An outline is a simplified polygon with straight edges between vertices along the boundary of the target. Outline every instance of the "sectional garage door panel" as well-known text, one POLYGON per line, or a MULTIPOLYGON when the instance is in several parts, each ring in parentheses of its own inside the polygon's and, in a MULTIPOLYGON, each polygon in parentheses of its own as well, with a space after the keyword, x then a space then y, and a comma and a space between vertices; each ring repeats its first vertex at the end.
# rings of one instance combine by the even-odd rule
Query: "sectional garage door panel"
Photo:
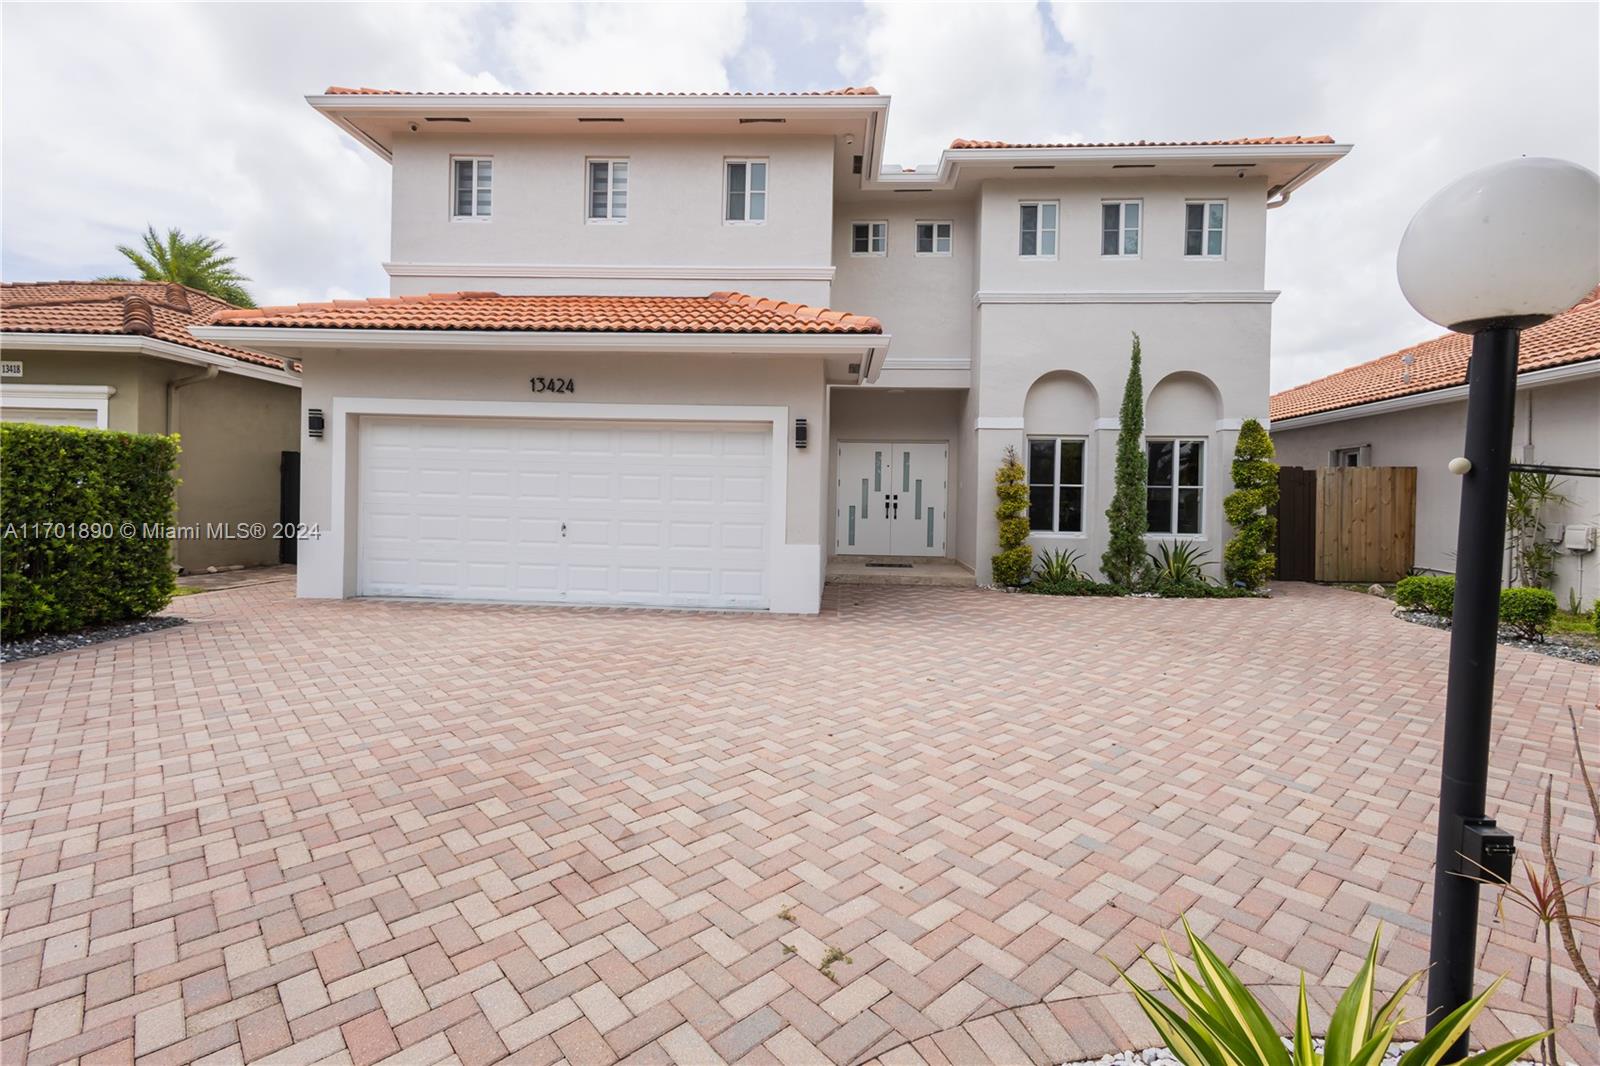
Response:
POLYGON ((702 425, 369 417, 362 420, 360 436, 358 591, 364 595, 540 602, 739 607, 766 607, 771 541, 771 428, 763 425, 702 425))

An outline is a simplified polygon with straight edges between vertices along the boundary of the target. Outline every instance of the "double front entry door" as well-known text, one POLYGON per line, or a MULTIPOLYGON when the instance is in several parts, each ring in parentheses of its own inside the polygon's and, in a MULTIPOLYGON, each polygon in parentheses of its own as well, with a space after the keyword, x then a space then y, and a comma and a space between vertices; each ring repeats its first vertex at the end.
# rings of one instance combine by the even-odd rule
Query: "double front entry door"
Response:
POLYGON ((836 554, 900 556, 945 556, 948 448, 945 443, 841 443, 836 446, 836 554))

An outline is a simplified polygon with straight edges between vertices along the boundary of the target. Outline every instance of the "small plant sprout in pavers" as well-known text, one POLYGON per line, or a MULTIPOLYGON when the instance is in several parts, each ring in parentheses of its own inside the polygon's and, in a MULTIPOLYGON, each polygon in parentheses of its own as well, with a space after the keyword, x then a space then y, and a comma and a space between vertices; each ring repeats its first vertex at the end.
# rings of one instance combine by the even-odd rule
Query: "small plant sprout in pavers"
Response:
POLYGON ((835 946, 828 946, 827 950, 818 969, 820 973, 835 984, 839 983, 832 969, 834 964, 842 962, 848 965, 853 963, 853 959, 835 946))
POLYGON ((789 923, 795 923, 798 921, 793 914, 790 906, 786 905, 777 915, 778 918, 789 923))

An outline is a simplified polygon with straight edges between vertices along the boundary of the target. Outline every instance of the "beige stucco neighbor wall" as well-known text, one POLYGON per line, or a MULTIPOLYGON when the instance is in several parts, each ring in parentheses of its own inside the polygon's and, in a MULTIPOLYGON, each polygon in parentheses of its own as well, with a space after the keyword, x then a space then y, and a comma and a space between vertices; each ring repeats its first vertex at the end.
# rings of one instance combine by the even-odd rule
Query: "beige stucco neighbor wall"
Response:
POLYGON ((824 516, 825 540, 829 555, 836 554, 837 464, 837 443, 848 441, 869 442, 940 442, 948 444, 947 469, 946 534, 949 552, 959 559, 962 535, 957 520, 963 498, 969 489, 961 483, 962 461, 961 412, 966 390, 916 389, 892 392, 875 388, 842 386, 831 389, 830 437, 827 508, 824 516))
MULTIPOLYGON (((1417 490, 1416 567, 1424 570, 1453 573, 1459 509, 1459 479, 1448 472, 1447 463, 1461 452, 1465 430, 1466 401, 1460 400, 1298 428, 1291 421, 1271 428, 1280 464, 1313 468, 1330 464, 1333 449, 1370 445, 1372 466, 1415 466, 1418 471, 1417 490)), ((1513 458, 1527 462, 1527 446, 1532 445, 1531 461, 1545 464, 1593 467, 1600 464, 1600 376, 1518 390, 1513 458)), ((1570 591, 1578 594, 1585 605, 1592 604, 1600 590, 1600 551, 1581 555, 1562 553, 1556 563, 1555 593, 1564 608, 1570 591)), ((1551 508, 1544 518, 1549 525, 1579 524, 1600 525, 1600 481, 1590 478, 1563 478, 1560 488, 1573 501, 1565 507, 1551 508)))
MULTIPOLYGON (((338 398, 375 398, 513 402, 534 400, 527 380, 533 375, 572 377, 576 390, 571 397, 573 404, 736 406, 782 407, 788 411, 783 443, 788 460, 784 544, 812 549, 819 586, 826 485, 828 428, 823 362, 820 357, 676 355, 658 353, 444 352, 364 352, 328 351, 311 353, 305 360, 304 406, 323 409, 332 420, 338 398), (807 418, 813 435, 811 446, 802 451, 792 446, 792 426, 797 417, 807 418)), ((345 512, 350 529, 333 526, 333 433, 320 441, 302 437, 302 521, 322 527, 323 543, 301 546, 301 595, 354 595, 357 547, 359 418, 343 427, 346 459, 345 512), (341 552, 342 589, 328 589, 325 578, 328 552, 341 552)), ((555 399, 546 394, 538 398, 542 405, 555 399)))
MULTIPOLYGON (((298 447, 299 390, 293 386, 222 372, 216 378, 181 389, 178 427, 182 450, 179 457, 178 520, 181 525, 265 523, 269 529, 279 516, 279 453, 298 447)), ((122 432, 167 433, 167 382, 199 372, 198 366, 126 353, 35 351, 8 346, 6 356, 24 361, 21 384, 108 385, 117 390, 108 402, 108 428, 122 432)), ((176 541, 174 554, 178 565, 193 570, 226 565, 270 565, 278 562, 278 544, 273 539, 231 539, 204 536, 176 541)))

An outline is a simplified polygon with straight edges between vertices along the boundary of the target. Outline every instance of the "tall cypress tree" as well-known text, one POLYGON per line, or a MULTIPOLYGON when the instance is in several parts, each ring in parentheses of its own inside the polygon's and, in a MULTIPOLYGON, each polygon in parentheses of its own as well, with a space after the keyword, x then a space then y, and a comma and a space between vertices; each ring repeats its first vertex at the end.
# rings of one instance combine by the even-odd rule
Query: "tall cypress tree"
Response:
POLYGON ((1148 528, 1147 501, 1147 460, 1143 442, 1144 414, 1143 410, 1140 337, 1134 332, 1129 371, 1122 400, 1115 472, 1115 492, 1106 514, 1109 528, 1108 546, 1102 557, 1101 570, 1107 582, 1125 588, 1134 588, 1147 564, 1144 536, 1148 528))

